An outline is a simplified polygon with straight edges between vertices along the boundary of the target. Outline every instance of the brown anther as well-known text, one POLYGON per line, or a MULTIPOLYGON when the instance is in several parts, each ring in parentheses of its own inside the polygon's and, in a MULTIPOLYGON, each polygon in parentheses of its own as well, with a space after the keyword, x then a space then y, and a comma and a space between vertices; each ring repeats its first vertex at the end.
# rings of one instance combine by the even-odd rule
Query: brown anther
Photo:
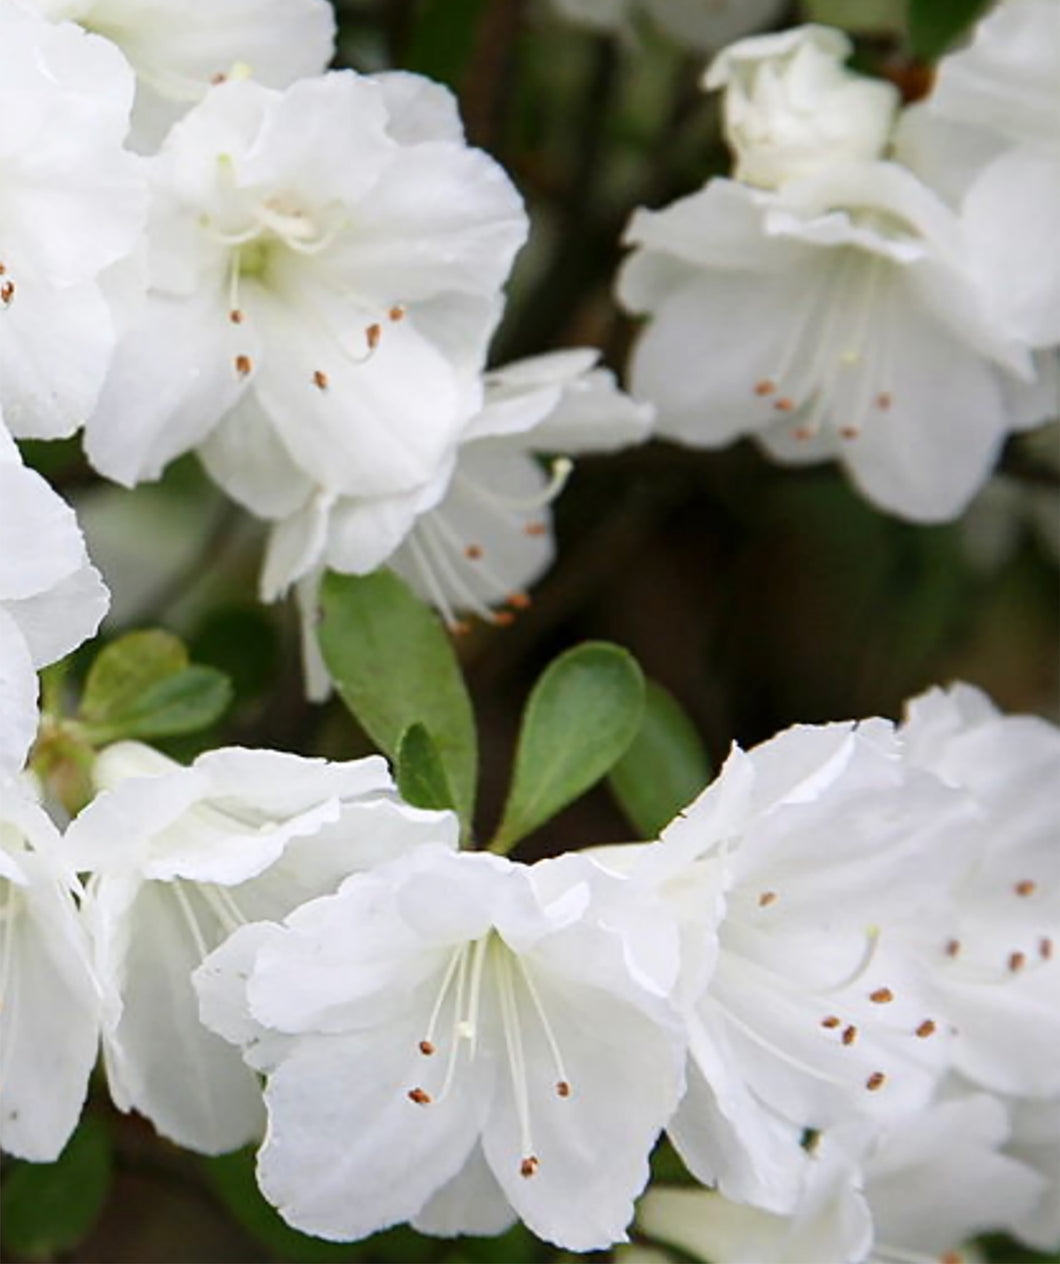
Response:
POLYGON ((758 898, 758 907, 766 907, 776 901, 778 895, 773 891, 763 891, 758 898))
POLYGON ((515 621, 515 613, 505 610, 498 610, 493 613, 492 621, 496 626, 505 627, 511 626, 515 621))
POLYGON ((5 265, 0 261, 0 276, 5 276, 7 270, 5 265))
POLYGON ((250 357, 245 354, 239 354, 234 359, 234 366, 237 372, 241 376, 247 376, 251 371, 253 367, 253 363, 250 357))
POLYGON ((520 1168, 520 1175, 526 1178, 532 1177, 536 1172, 541 1164, 536 1156, 528 1156, 521 1161, 520 1168))
POLYGON ((571 1087, 568 1081, 562 1080, 557 1082, 555 1087, 557 1095, 562 1098, 568 1098, 571 1094, 571 1087))
POLYGON ((381 336, 382 328, 378 323, 374 323, 366 327, 365 334, 368 347, 370 351, 374 351, 378 346, 381 336))
POLYGON ((5 305, 9 305, 13 300, 15 293, 15 284, 11 281, 6 279, 0 286, 0 301, 5 305))
POLYGON ((893 992, 888 987, 881 987, 869 994, 869 998, 872 1002, 880 1004, 892 1002, 894 998, 893 992))
POLYGON ((210 81, 211 85, 217 86, 226 82, 227 80, 227 75, 222 72, 218 72, 211 76, 210 81))
POLYGON ((775 383, 768 379, 764 379, 757 382, 754 387, 754 393, 759 396, 766 396, 774 393, 777 388, 775 383))
POLYGON ((413 1102, 419 1105, 424 1105, 431 1104, 433 1099, 426 1091, 419 1087, 416 1087, 408 1091, 407 1096, 413 1102))
POLYGON ((483 555, 483 550, 478 544, 470 544, 465 547, 464 552, 465 557, 471 560, 479 560, 483 555))
POLYGON ((879 1071, 874 1071, 868 1078, 865 1083, 865 1087, 870 1091, 876 1091, 882 1087, 885 1082, 886 1078, 885 1074, 879 1071))
POLYGON ((401 304, 395 304, 388 310, 388 317, 391 322, 400 322, 406 316, 406 310, 401 304))
POLYGON ((850 440, 857 438, 861 432, 857 427, 851 426, 840 427, 839 432, 840 436, 845 439, 850 440))
POLYGON ((545 523, 537 521, 533 521, 526 524, 523 529, 524 533, 528 536, 537 537, 546 535, 548 529, 545 523))
POLYGON ((835 1029, 840 1025, 841 1021, 839 1017, 834 1015, 829 1015, 821 1020, 820 1025, 825 1028, 830 1029, 835 1029))
POLYGON ((532 605, 531 598, 525 593, 516 591, 510 594, 507 598, 507 603, 517 610, 526 610, 532 605))
POLYGON ((1037 884, 1032 880, 1021 880, 1014 885, 1014 890, 1016 895, 1022 897, 1027 897, 1033 894, 1037 888, 1037 884))
POLYGON ((893 401, 890 392, 881 392, 876 396, 875 403, 877 408, 886 411, 891 407, 893 401))
POLYGON ((453 622, 450 626, 450 630, 454 636, 465 636, 470 634, 472 630, 472 626, 470 622, 463 620, 453 622))
POLYGON ((1051 939, 1047 937, 1042 937, 1039 942, 1039 954, 1043 960, 1051 960, 1053 953, 1053 943, 1051 939))
POLYGON ((800 442, 805 442, 811 439, 814 433, 813 430, 807 427, 797 427, 792 432, 793 438, 800 442))
POLYGON ((849 1025, 842 1031, 842 1042, 845 1046, 849 1046, 853 1044, 857 1038, 858 1031, 855 1025, 849 1025))
POLYGON ((327 374, 323 371, 318 369, 313 371, 312 379, 315 386, 322 391, 328 389, 329 381, 327 374))
POLYGON ((950 939, 945 946, 945 951, 946 955, 952 958, 956 957, 959 953, 961 948, 960 942, 956 939, 950 939))
POLYGON ((930 1019, 924 1019, 915 1030, 916 1036, 923 1039, 932 1035, 936 1030, 936 1025, 934 1021, 930 1019))
POLYGON ((788 413, 794 411, 795 405, 793 400, 789 397, 782 397, 773 402, 773 407, 777 412, 788 413))
POLYGON ((243 311, 237 308, 234 308, 229 311, 228 316, 229 321, 233 324, 238 325, 243 323, 245 317, 243 311))
POLYGON ((953 1250, 949 1250, 939 1257, 939 1264, 964 1264, 965 1258, 960 1252, 953 1250))
POLYGON ((436 1050, 434 1045, 431 1041, 424 1039, 419 1042, 418 1046, 420 1053, 426 1056, 430 1056, 434 1054, 436 1050))
POLYGON ((1026 954, 1019 950, 1011 952, 1008 958, 1008 968, 1012 973, 1016 973, 1022 969, 1026 963, 1026 954))

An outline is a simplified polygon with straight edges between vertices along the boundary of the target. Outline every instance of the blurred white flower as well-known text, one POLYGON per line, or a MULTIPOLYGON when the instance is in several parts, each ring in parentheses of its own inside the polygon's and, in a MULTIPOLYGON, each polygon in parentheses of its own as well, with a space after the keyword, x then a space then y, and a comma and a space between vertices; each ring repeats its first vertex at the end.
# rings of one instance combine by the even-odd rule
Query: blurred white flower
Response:
POLYGON ((1018 336, 1034 347, 1060 344, 1060 235, 1056 231, 1055 209, 1060 199, 1060 10, 1054 0, 1007 0, 994 6, 975 31, 971 45, 940 60, 933 94, 913 111, 902 129, 900 153, 925 179, 947 191, 959 205, 975 274, 992 306, 1018 336))
POLYGON ((52 1162, 58 1157, 78 1121, 99 1047, 100 994, 90 967, 89 943, 73 898, 80 889, 75 874, 62 863, 58 832, 42 809, 32 800, 24 783, 0 774, 0 1127, 0 1149, 35 1162, 52 1162))
POLYGON ((247 1061, 267 1074, 268 1133, 257 1163, 261 1189, 291 1225, 319 1236, 347 1241, 409 1218, 422 1231, 444 1234, 500 1232, 517 1214, 537 1236, 574 1250, 591 1250, 621 1240, 648 1175, 647 1154, 680 1095, 683 1043, 666 997, 676 964, 669 927, 649 902, 630 900, 624 882, 575 855, 526 867, 486 853, 452 853, 426 848, 344 883, 338 894, 301 906, 280 926, 246 927, 209 958, 196 974, 204 1021, 243 1047, 247 1061))
POLYGON ((779 33, 745 39, 724 49, 709 67, 702 81, 707 89, 724 88, 723 111, 726 138, 736 157, 733 178, 764 188, 775 188, 789 181, 809 177, 825 167, 851 161, 871 161, 883 157, 895 119, 899 98, 894 85, 851 72, 842 65, 854 47, 847 36, 831 27, 808 25, 779 33))
POLYGON ((137 90, 133 116, 133 141, 143 150, 157 147, 169 126, 206 93, 211 85, 233 73, 248 74, 266 85, 279 88, 325 69, 333 54, 335 27, 334 13, 327 0, 27 0, 50 19, 73 21, 117 44, 137 75, 137 90))
POLYGON ((0 424, 17 437, 56 438, 72 434, 96 403, 116 337, 114 315, 104 287, 104 271, 133 252, 142 229, 146 190, 140 161, 122 148, 129 120, 134 80, 120 53, 105 41, 70 24, 54 25, 12 3, 0 6, 0 42, 4 49, 5 72, 0 79, 0 114, 5 119, 0 154, 0 424))
POLYGON ((103 789, 67 829, 65 844, 71 865, 91 873, 84 908, 104 996, 103 1047, 110 1091, 118 1107, 147 1115, 162 1134, 191 1149, 213 1153, 235 1148, 259 1136, 263 1121, 258 1084, 234 1050, 200 1025, 190 973, 228 934, 246 922, 281 918, 302 901, 335 889, 347 875, 425 842, 455 844, 455 828, 447 815, 411 809, 397 800, 381 757, 335 764, 267 750, 217 749, 185 768, 138 743, 119 743, 99 755, 94 776, 103 789))
POLYGON ((128 485, 157 475, 168 460, 196 446, 214 479, 260 517, 279 518, 298 508, 315 489, 368 496, 408 491, 431 482, 482 399, 478 374, 508 268, 527 228, 520 200, 503 171, 483 153, 465 147, 448 92, 413 75, 362 76, 345 71, 301 81, 282 93, 245 80, 218 85, 175 126, 152 164, 154 197, 148 244, 149 291, 143 312, 122 343, 85 437, 89 457, 101 472, 128 485))
POLYGON ((90 564, 74 513, 38 473, 20 464, 13 445, 0 444, 0 772, 13 773, 20 769, 37 729, 37 670, 65 656, 95 632, 108 606, 108 595, 97 571, 90 564))
POLYGON ((638 248, 619 274, 618 295, 631 310, 653 316, 634 350, 631 391, 658 405, 658 433, 695 445, 714 447, 752 433, 776 459, 798 463, 837 457, 862 492, 877 505, 917 522, 945 521, 958 515, 988 476, 1005 433, 1026 421, 1013 402, 1012 386, 1034 374, 1029 354, 998 325, 973 283, 959 222, 952 212, 907 170, 890 162, 840 164, 769 193, 721 179, 661 211, 636 211, 626 236, 638 248))

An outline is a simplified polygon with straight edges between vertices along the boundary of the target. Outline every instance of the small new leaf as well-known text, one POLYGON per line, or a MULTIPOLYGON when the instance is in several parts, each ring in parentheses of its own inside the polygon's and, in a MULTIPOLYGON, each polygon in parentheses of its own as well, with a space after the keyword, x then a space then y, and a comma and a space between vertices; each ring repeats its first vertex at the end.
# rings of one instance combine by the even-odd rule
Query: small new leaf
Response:
POLYGON ((613 768, 609 779, 610 787, 630 822, 644 839, 655 838, 666 824, 703 789, 712 775, 709 760, 694 724, 677 702, 664 688, 649 680, 646 685, 644 714, 639 731, 627 751, 613 768))
POLYGON ((603 642, 588 642, 569 650, 551 663, 534 686, 522 718, 511 788, 492 850, 506 853, 514 844, 546 822, 604 776, 627 749, 640 725, 644 702, 644 680, 636 661, 623 648, 603 642))
POLYGON ((419 722, 409 727, 400 740, 396 760, 396 782, 401 797, 412 806, 428 809, 455 809, 454 797, 440 755, 427 729, 419 722))
POLYGON ((465 824, 471 820, 477 770, 477 751, 473 712, 460 667, 450 640, 435 614, 393 573, 383 570, 366 576, 326 575, 321 587, 321 620, 318 636, 323 657, 342 700, 375 743, 393 760, 398 760, 401 740, 411 726, 420 724, 427 730, 443 767, 455 806, 465 824))

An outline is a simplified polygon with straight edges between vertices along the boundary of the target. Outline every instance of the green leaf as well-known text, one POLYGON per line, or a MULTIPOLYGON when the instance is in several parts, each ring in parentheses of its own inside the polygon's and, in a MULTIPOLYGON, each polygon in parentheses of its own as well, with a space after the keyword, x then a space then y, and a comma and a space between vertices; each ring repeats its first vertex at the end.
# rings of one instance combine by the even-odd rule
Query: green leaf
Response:
POLYGON ((213 668, 188 664, 187 651, 179 639, 163 631, 131 632, 105 648, 94 662, 87 679, 79 713, 87 739, 100 744, 124 738, 161 738, 196 732, 215 722, 231 702, 232 688, 226 676, 213 668))
POLYGON ((476 738, 471 704, 454 648, 438 617, 393 573, 383 570, 367 576, 326 575, 321 588, 320 646, 326 665, 345 704, 372 739, 392 759, 398 762, 401 740, 411 726, 421 724, 429 734, 443 768, 456 808, 465 824, 471 822, 477 767, 476 738))
POLYGON ((924 61, 934 61, 949 49, 975 22, 986 10, 993 0, 908 0, 907 25, 910 49, 917 58, 924 61))
POLYGON ((611 771, 610 787, 628 819, 644 838, 654 838, 706 785, 712 775, 709 760, 694 724, 672 695, 653 681, 646 682, 645 707, 640 728, 631 745, 611 771))
POLYGON ((637 733, 643 712, 644 682, 640 669, 631 655, 620 647, 603 642, 587 642, 564 653, 548 666, 534 687, 523 714, 510 792, 492 849, 502 853, 545 822, 603 777, 623 754, 637 733))
POLYGON ((402 798, 412 806, 429 809, 455 809, 454 797, 437 747, 426 728, 420 723, 415 723, 408 728, 400 740, 396 761, 396 783, 402 798))
POLYGON ((20 1163, 5 1175, 0 1201, 0 1238, 6 1251, 25 1260, 48 1260, 73 1250, 92 1228, 103 1207, 111 1180, 111 1152, 108 1132, 102 1121, 86 1114, 56 1162, 46 1164, 20 1163))

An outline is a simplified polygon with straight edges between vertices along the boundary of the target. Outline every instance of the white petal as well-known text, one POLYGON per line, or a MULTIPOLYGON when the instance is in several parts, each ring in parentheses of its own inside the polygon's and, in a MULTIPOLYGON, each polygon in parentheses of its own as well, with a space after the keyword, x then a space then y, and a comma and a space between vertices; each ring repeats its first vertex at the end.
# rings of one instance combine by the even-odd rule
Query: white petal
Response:
POLYGON ((504 1232, 518 1219, 487 1164, 480 1145, 476 1144, 463 1168, 455 1177, 433 1195, 411 1222, 416 1231, 436 1236, 451 1237, 462 1235, 493 1236, 504 1232))
POLYGON ((38 721, 37 704, 38 683, 33 663, 20 630, 4 609, 0 606, 0 773, 12 774, 21 769, 30 746, 36 734, 38 721))

